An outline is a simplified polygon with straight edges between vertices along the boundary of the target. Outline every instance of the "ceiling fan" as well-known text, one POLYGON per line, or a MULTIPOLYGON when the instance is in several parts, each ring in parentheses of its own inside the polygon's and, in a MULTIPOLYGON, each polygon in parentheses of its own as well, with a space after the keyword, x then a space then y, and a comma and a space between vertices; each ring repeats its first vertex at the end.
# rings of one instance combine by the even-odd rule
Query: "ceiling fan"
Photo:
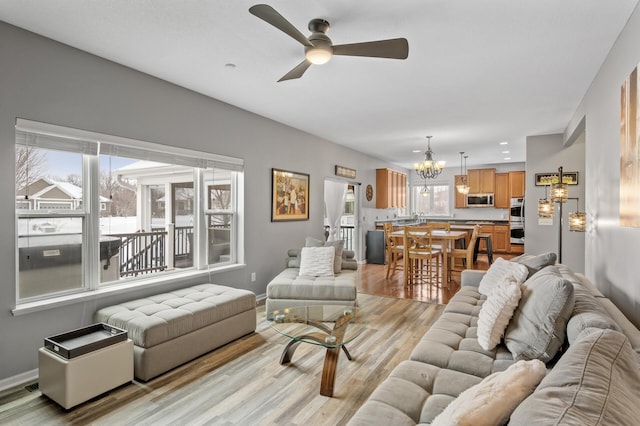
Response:
POLYGON ((305 59, 281 78, 278 82, 287 80, 300 78, 312 64, 323 64, 329 61, 333 55, 373 57, 396 59, 406 59, 408 55, 408 43, 405 38, 401 38, 350 44, 334 45, 326 33, 330 26, 328 21, 321 19, 312 19, 309 23, 308 27, 312 34, 307 38, 287 20, 269 5, 259 4, 248 9, 250 13, 279 29, 303 45, 305 52, 305 59))

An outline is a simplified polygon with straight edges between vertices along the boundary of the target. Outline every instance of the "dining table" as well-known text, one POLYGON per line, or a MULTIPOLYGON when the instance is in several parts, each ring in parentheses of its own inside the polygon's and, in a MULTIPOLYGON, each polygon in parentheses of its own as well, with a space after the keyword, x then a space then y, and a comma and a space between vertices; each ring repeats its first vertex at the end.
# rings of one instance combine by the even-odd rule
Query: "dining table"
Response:
MULTIPOLYGON (((436 229, 431 232, 433 242, 439 243, 442 248, 443 259, 442 278, 442 283, 449 282, 448 266, 448 252, 456 241, 461 239, 466 241, 469 233, 463 230, 444 230, 436 229)), ((389 235, 392 237, 404 239, 404 230, 396 230, 389 235)), ((405 266, 404 270, 407 271, 406 258, 404 258, 405 266)), ((405 285, 407 282, 407 275, 405 271, 405 285)))

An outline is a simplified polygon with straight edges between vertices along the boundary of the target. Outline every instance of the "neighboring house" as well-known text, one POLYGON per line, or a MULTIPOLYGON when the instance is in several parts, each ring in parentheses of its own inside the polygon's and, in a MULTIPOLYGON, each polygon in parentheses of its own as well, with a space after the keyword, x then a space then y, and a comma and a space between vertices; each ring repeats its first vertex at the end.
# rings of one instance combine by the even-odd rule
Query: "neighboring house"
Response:
MULTIPOLYGON (((41 178, 16 191, 16 208, 21 208, 29 210, 74 210, 79 209, 82 205, 82 188, 69 182, 62 182, 47 178, 41 178)), ((110 199, 100 196, 100 211, 106 211, 110 199)))

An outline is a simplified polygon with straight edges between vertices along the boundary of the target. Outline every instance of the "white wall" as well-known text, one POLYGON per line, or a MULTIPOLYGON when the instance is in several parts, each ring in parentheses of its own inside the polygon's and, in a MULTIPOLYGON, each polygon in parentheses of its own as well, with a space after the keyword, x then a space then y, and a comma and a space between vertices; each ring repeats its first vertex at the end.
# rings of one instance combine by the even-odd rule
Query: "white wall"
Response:
MULTIPOLYGON (((137 291, 15 317, 10 312, 15 302, 15 269, 16 259, 14 246, 15 218, 14 201, 14 126, 17 117, 147 141, 243 158, 245 162, 245 225, 246 268, 213 276, 213 282, 249 289, 260 295, 265 293, 266 284, 283 268, 287 248, 302 246, 306 235, 323 237, 323 188, 325 177, 333 176, 335 163, 356 169, 358 182, 375 185, 375 169, 392 165, 152 77, 0 22, 0 182, 0 199, 6 200, 0 208, 0 240, 5 242, 0 248, 0 358, 0 381, 37 368, 37 348, 42 346, 44 337, 92 323, 92 314, 98 308, 124 300, 147 295, 149 291, 137 291), (310 173, 310 221, 275 223, 270 222, 271 167, 310 173), (257 281, 252 283, 248 277, 256 271, 257 281)), ((364 207, 375 207, 375 199, 364 203, 364 207)), ((191 282, 176 282, 172 287, 183 286, 191 282)))
MULTIPOLYGON (((563 145, 564 139, 562 134, 548 135, 527 137, 526 153, 527 157, 526 170, 525 227, 525 251, 529 253, 541 253, 550 251, 559 254, 559 211, 554 214, 552 226, 538 224, 537 207, 538 199, 545 197, 545 187, 535 186, 535 173, 543 173, 556 172, 561 165, 565 172, 578 172, 578 185, 569 185, 569 197, 579 197, 580 211, 584 211, 585 202, 584 187, 584 169, 585 145, 582 138, 569 147, 563 145)), ((584 272, 585 233, 568 232, 568 214, 577 210, 575 200, 569 200, 563 207, 562 244, 562 262, 577 272, 584 272)), ((560 205, 556 204, 556 210, 560 205)))
MULTIPOLYGON (((637 6, 606 59, 571 121, 573 127, 585 116, 585 165, 588 173, 585 177, 588 226, 586 237, 585 273, 636 325, 640 325, 640 287, 638 257, 640 250, 640 229, 619 226, 620 145, 620 89, 623 81, 640 61, 640 7, 637 6)), ((565 135, 573 134, 573 128, 568 128, 565 135)))

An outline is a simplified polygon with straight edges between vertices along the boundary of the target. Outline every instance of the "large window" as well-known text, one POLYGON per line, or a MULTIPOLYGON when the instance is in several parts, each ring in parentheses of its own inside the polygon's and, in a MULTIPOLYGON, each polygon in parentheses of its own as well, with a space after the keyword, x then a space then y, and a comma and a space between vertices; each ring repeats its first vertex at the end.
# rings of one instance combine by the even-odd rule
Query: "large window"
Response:
POLYGON ((242 160, 75 130, 19 119, 16 128, 16 197, 18 274, 18 301, 30 301, 127 282, 157 274, 178 273, 185 270, 212 268, 238 263, 238 200, 241 187, 242 160))
POLYGON ((450 216, 450 185, 425 184, 427 185, 413 186, 412 189, 412 195, 413 211, 418 214, 433 216, 450 216), (425 186, 428 191, 425 191, 425 186))

